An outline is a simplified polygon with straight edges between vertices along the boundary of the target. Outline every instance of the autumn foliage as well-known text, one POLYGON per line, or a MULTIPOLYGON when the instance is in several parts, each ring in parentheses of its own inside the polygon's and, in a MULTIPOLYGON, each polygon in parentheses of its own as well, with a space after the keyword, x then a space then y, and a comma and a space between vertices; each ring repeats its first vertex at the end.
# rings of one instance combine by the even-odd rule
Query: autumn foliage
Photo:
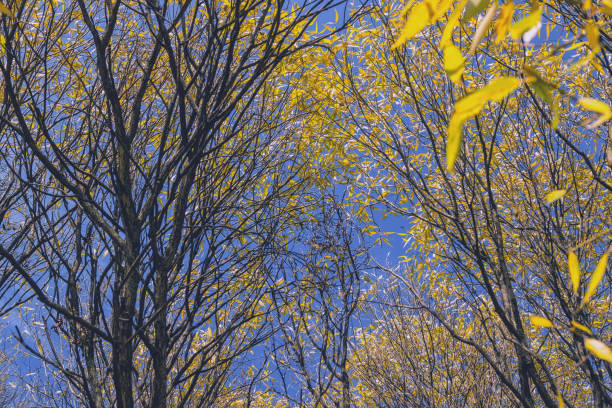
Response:
POLYGON ((612 407, 611 295, 612 209, 612 110, 610 106, 612 63, 612 2, 606 0, 569 1, 423 0, 372 2, 256 0, 54 0, 49 2, 0 0, 0 312, 4 319, 3 337, 12 352, 3 352, 0 394, 16 406, 103 407, 612 407))

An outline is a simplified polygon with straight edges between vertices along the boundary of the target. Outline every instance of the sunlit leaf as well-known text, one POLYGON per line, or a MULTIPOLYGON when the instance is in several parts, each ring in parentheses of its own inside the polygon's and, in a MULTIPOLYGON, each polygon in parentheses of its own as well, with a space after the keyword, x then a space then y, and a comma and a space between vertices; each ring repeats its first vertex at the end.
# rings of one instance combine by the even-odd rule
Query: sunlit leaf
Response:
POLYGON ((572 327, 573 327, 589 334, 592 334, 592 331, 587 327, 577 322, 573 321, 571 323, 572 327))
POLYGON ((459 152, 462 140, 462 131, 463 125, 466 119, 455 116, 453 116, 449 122, 448 131, 448 135, 446 147, 446 153, 447 171, 453 171, 454 165, 459 152))
POLYGON ((568 256, 568 267, 571 280, 574 294, 577 294, 579 286, 580 278, 580 272, 578 259, 575 253, 571 251, 568 256))
POLYGON ((608 253, 606 252, 599 261, 593 273, 582 302, 584 305, 594 293, 602 279, 604 275, 607 265, 608 253))
POLYGON ((592 0, 584 0, 583 5, 583 10, 588 12, 589 11, 592 9, 592 0))
POLYGON ((552 322, 546 318, 539 316, 532 315, 530 318, 531 325, 535 327, 544 327, 548 328, 553 326, 552 322))
POLYGON ((520 39, 525 33, 534 27, 536 27, 540 21, 543 9, 544 6, 540 5, 528 15, 522 19, 515 23, 510 26, 509 32, 511 37, 516 40, 520 39))
POLYGON ((479 113, 485 103, 499 101, 508 95, 520 86, 520 79, 513 77, 500 77, 495 79, 483 88, 472 92, 456 103, 455 108, 455 113, 458 115, 471 117, 479 113))
POLYGON ((518 78, 512 77, 501 77, 492 81, 486 86, 469 94, 455 104, 455 110, 450 120, 448 127, 448 136, 446 148, 446 159, 448 171, 452 171, 461 146, 462 134, 463 125, 465 121, 479 113, 483 106, 490 101, 498 101, 502 99, 519 87, 521 82, 518 78))
POLYGON ((545 197, 546 202, 550 204, 564 197, 568 190, 562 189, 558 190, 555 190, 546 194, 545 197))
POLYGON ((596 23, 592 21, 589 21, 585 23, 584 29, 587 37, 587 39, 590 47, 593 53, 597 53, 601 50, 599 39, 599 29, 596 23))
POLYGON ((612 16, 612 0, 602 0, 599 7, 599 11, 608 16, 612 16))
POLYGON ((440 47, 443 48, 450 44, 451 39, 453 30, 457 25, 462 12, 465 5, 468 0, 462 0, 453 11, 450 16, 444 29, 440 43, 440 47))
POLYGON ((600 359, 605 360, 612 363, 612 351, 607 345, 600 341, 596 339, 592 338, 585 338, 584 343, 586 348, 594 355, 600 359))
POLYGON ((496 42, 498 44, 505 39, 506 36, 511 23, 515 8, 513 1, 508 1, 501 6, 500 10, 500 14, 495 24, 496 42))
POLYGON ((603 102, 593 98, 582 98, 578 101, 584 108, 595 112, 607 115, 612 115, 610 106, 603 102))
POLYGON ((565 408, 565 406, 562 395, 561 394, 560 390, 558 390, 557 395, 558 404, 558 408, 565 408))
POLYGON ((35 340, 38 351, 41 354, 39 355, 43 355, 44 354, 42 345, 39 339, 37 337, 35 340))
POLYGON ((429 22, 432 12, 426 5, 427 3, 424 2, 417 5, 408 18, 398 38, 392 47, 392 49, 397 48, 413 37, 425 27, 429 22))
POLYGON ((444 48, 444 52, 443 57, 444 68, 451 81, 455 82, 459 81, 464 71, 465 58, 462 55, 459 49, 452 44, 444 48))
POLYGON ((581 98, 578 102, 584 109, 600 114, 599 118, 591 122, 588 127, 591 128, 595 128, 599 126, 611 118, 612 118, 612 111, 609 105, 603 102, 593 98, 581 98))
MULTIPOLYGON (((438 4, 438 2, 434 0, 426 0, 414 6, 407 19, 402 29, 398 38, 391 48, 394 49, 404 44, 411 39, 428 25, 434 22, 435 18, 434 17, 441 15, 440 8, 444 4, 438 4)), ((447 8, 450 7, 451 2, 443 1, 447 8)))

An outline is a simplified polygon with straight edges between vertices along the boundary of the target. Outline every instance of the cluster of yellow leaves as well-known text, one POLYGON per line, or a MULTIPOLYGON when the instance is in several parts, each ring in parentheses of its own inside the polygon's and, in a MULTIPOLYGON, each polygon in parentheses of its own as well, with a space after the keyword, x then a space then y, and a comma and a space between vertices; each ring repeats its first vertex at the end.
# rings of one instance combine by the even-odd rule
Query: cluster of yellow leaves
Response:
MULTIPOLYGON (((592 354, 600 359, 612 362, 612 351, 609 346, 597 339, 589 337, 585 337, 584 342, 585 348, 591 352, 592 354)), ((552 328, 556 326, 548 319, 540 316, 532 315, 530 318, 530 324, 535 327, 552 328)), ((570 330, 576 329, 592 335, 592 331, 587 327, 572 320, 570 330)))
MULTIPOLYGON (((451 82, 460 84, 468 61, 463 55, 461 49, 452 42, 452 32, 461 22, 466 23, 486 10, 485 14, 479 19, 467 53, 474 54, 491 27, 496 36, 495 43, 502 43, 508 35, 514 40, 527 43, 537 35, 547 4, 543 2, 532 2, 530 10, 515 20, 515 16, 523 7, 509 0, 499 7, 497 1, 480 0, 460 1, 452 8, 454 2, 429 0, 406 5, 400 17, 407 19, 392 48, 396 49, 422 32, 428 25, 443 21, 446 13, 451 10, 439 45, 443 53, 443 67, 451 82)), ((554 129, 558 125, 559 112, 551 93, 559 88, 541 77, 535 69, 528 65, 523 68, 523 77, 500 76, 492 80, 482 88, 473 90, 457 101, 447 129, 446 155, 447 170, 452 172, 461 149, 463 128, 465 122, 477 115, 488 103, 501 101, 522 85, 527 85, 550 106, 555 116, 551 124, 554 129)), ((591 52, 574 66, 590 62, 601 49, 599 41, 601 22, 611 15, 612 2, 605 0, 596 5, 589 1, 584 3, 583 8, 586 14, 582 29, 591 52), (595 15, 605 16, 595 20, 595 15)), ((581 107, 595 115, 587 125, 589 129, 597 128, 612 118, 612 110, 608 104, 595 98, 576 96, 576 100, 581 107)), ((604 276, 608 257, 608 252, 599 260, 581 300, 581 307, 585 305, 595 293, 604 276)), ((585 338, 585 347, 599 358, 612 362, 612 356, 609 347, 595 338, 585 338)), ((570 252, 568 262, 570 278, 574 294, 578 293, 580 282, 578 260, 574 252, 570 252)), ((554 203, 567 195, 567 189, 558 189, 545 194, 546 203, 554 203)), ((531 316, 531 325, 549 328, 554 326, 550 320, 539 316, 531 316)), ((588 328, 573 321, 572 327, 591 334, 588 328)), ((542 63, 549 55, 533 59, 534 64, 542 63)))
MULTIPOLYGON (((563 59, 544 46, 539 54, 527 48, 527 65, 520 67, 521 40, 537 31, 538 23, 545 24, 548 6, 535 2, 532 7, 508 2, 486 5, 478 11, 466 1, 417 1, 409 2, 400 15, 402 22, 398 35, 389 40, 378 30, 367 25, 349 30, 344 48, 338 47, 338 54, 347 53, 347 59, 355 58, 354 73, 342 65, 314 82, 314 91, 306 96, 325 97, 325 85, 334 88, 340 96, 323 99, 328 105, 349 113, 350 132, 339 126, 334 136, 358 151, 362 165, 349 199, 360 200, 359 216, 369 213, 366 208, 374 205, 378 184, 391 191, 386 200, 391 215, 396 208, 406 213, 411 229, 403 234, 407 253, 402 262, 434 299, 465 295, 452 276, 445 276, 444 256, 448 243, 431 227, 441 219, 418 203, 417 194, 401 176, 415 169, 422 169, 423 181, 432 200, 445 201, 451 187, 434 174, 437 164, 426 143, 418 138, 419 113, 427 119, 433 145, 446 146, 446 164, 448 171, 453 169, 463 148, 466 155, 475 155, 476 149, 464 142, 474 130, 469 121, 478 116, 478 126, 484 134, 493 132, 492 119, 480 112, 507 110, 521 118, 518 101, 531 91, 550 107, 553 129, 570 114, 564 110, 568 104, 567 93, 584 110, 595 114, 591 127, 595 127, 607 120, 610 110, 607 104, 595 98, 582 98, 591 93, 582 73, 576 87, 564 79, 563 59), (497 50, 508 50, 507 54, 495 55, 499 63, 482 68, 482 63, 470 65, 485 45, 489 46, 483 59, 488 63, 497 50), (441 126, 429 117, 445 116, 444 102, 456 100, 450 121, 441 126), (414 83, 407 85, 399 59, 409 56, 414 83), (418 115, 412 107, 401 109, 411 97, 422 101, 418 115), (389 46, 398 51, 404 43, 414 39, 415 48, 410 43, 406 50, 387 57, 389 46), (356 87, 362 93, 351 102, 350 90, 356 87), (444 86, 452 89, 450 98, 441 90, 444 86), (405 148, 408 157, 401 157, 396 151, 405 148), (388 166, 377 174, 376 165, 388 166), (437 33, 439 26, 443 29, 441 40, 437 33), (439 96, 439 100, 431 102, 431 95, 439 96), (461 24, 461 36, 454 34, 461 24), (468 7, 473 15, 466 18, 468 7)), ((578 186, 571 186, 563 176, 551 183, 550 165, 540 153, 543 149, 536 133, 521 133, 521 124, 514 126, 513 118, 504 123, 512 124, 501 132, 491 159, 493 171, 502 173, 492 181, 495 199, 507 224, 528 227, 530 212, 544 201, 557 207, 581 205, 590 191, 584 182, 589 176, 581 169, 576 173, 578 186), (530 168, 536 185, 531 185, 518 170, 517 158, 523 154, 520 165, 530 168)), ((543 272, 536 269, 538 255, 525 250, 525 237, 519 228, 503 230, 503 241, 509 259, 515 259, 514 277, 529 285, 535 295, 550 298, 551 294, 543 272)), ((563 327, 585 334, 584 343, 594 356, 606 356, 605 349, 593 347, 596 335, 584 324, 573 321, 563 327), (597 354, 591 350, 605 350, 597 354)), ((589 302, 589 312, 601 303, 595 300, 599 283, 594 272, 589 283, 585 279, 583 303, 589 302)), ((484 222, 475 226, 484 252, 495 254, 495 249, 484 222)), ((571 360, 559 357, 549 364, 558 377, 570 380, 564 371, 571 360)), ((532 320, 534 326, 552 328, 559 321, 552 312, 550 320, 536 316, 532 320)), ((542 349, 546 355, 559 355, 562 347, 549 340, 547 345, 542 339, 542 349)), ((357 386, 374 407, 376 392, 361 382, 357 386)), ((461 202, 456 209, 459 220, 467 209, 461 202)), ((592 143, 579 134, 571 137, 579 143, 592 143)), ((468 258, 465 269, 478 270, 468 258)), ((321 150, 323 154, 336 154, 337 150, 321 150)), ((597 328, 596 322, 589 322, 590 327, 597 328)), ((348 166, 351 161, 342 156, 348 166)), ((579 280, 571 287, 578 288, 579 280)))
POLYGON ((487 102, 493 102, 500 101, 520 86, 521 82, 518 78, 510 77, 501 77, 492 81, 485 87, 469 94, 455 104, 454 112, 450 120, 448 128, 448 137, 446 150, 447 164, 447 169, 452 172, 461 144, 461 136, 464 123, 470 118, 478 114, 487 102))
MULTIPOLYGON (((505 406, 510 402, 500 393, 494 396, 488 396, 482 390, 496 388, 498 379, 492 374, 490 366, 474 349, 452 337, 448 331, 430 320, 425 315, 400 312, 394 315, 389 315, 369 327, 362 328, 356 337, 356 345, 350 355, 350 370, 354 373, 353 402, 357 407, 370 408, 385 406, 456 406, 463 404, 470 406, 478 406, 485 400, 493 406, 505 406), (467 366, 471 375, 462 375, 467 366)), ((478 338, 487 329, 471 318, 467 312, 456 316, 453 322, 455 333, 463 338, 478 338)), ((484 306, 479 310, 493 321, 496 317, 484 306)), ((510 344, 497 343, 498 349, 503 349, 510 344)))
MULTIPOLYGON (((602 280, 606 270, 609 252, 606 252, 600 259, 595 268, 581 302, 581 307, 585 305, 595 292, 602 280)), ((612 363, 612 351, 606 344, 594 338, 585 337, 584 342, 586 348, 595 356, 612 363)), ((568 256, 568 268, 573 289, 573 293, 577 294, 579 289, 581 276, 578 259, 575 253, 571 251, 568 256)), ((530 319, 532 326, 548 328, 555 327, 553 323, 548 319, 540 316, 532 315, 530 319)), ((592 335, 592 331, 587 327, 572 320, 570 330, 577 329, 581 331, 592 335)))
MULTIPOLYGON (((545 7, 545 2, 532 2, 531 11, 513 23, 513 17, 523 7, 508 0, 498 9, 497 0, 489 4, 489 0, 465 0, 457 2, 448 19, 439 45, 444 55, 443 64, 446 72, 452 82, 460 82, 467 61, 460 49, 452 43, 452 33, 460 23, 469 21, 488 8, 474 33, 469 49, 470 54, 474 53, 492 25, 496 36, 496 42, 501 43, 508 35, 516 41, 523 39, 528 33, 530 38, 537 34, 545 7)), ((447 154, 447 170, 452 171, 461 147, 463 123, 479 113, 486 103, 500 101, 520 86, 523 81, 519 78, 501 77, 493 80, 483 88, 473 91, 455 104, 454 112, 448 127, 447 154)), ((419 34, 429 25, 441 21, 448 11, 452 9, 454 1, 444 0, 428 0, 424 1, 409 2, 402 12, 400 18, 407 16, 404 25, 392 47, 396 49, 419 34)), ((580 98, 579 102, 584 108, 600 115, 588 125, 593 128, 599 126, 612 117, 612 111, 606 103, 592 98, 580 98)), ((525 67, 525 77, 537 94, 541 97, 556 111, 550 93, 552 86, 537 75, 533 69, 525 67)), ((600 51, 599 38, 599 26, 591 19, 586 19, 584 30, 593 55, 600 51)), ((585 3, 584 9, 591 15, 598 13, 610 17, 610 3, 606 0, 595 6, 585 3)), ((552 122, 554 128, 557 119, 552 122)))

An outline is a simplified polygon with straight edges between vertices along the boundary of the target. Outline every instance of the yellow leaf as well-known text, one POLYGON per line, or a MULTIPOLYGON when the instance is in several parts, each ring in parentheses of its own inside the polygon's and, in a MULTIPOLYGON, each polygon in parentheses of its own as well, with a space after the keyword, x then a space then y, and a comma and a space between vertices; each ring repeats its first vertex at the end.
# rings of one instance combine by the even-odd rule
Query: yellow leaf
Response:
POLYGON ((489 26, 491 23, 495 14, 496 9, 497 11, 497 4, 498 3, 494 2, 489 9, 481 21, 473 37, 469 52, 472 53, 476 50, 482 39, 488 30, 489 26))
MULTIPOLYGON (((396 42, 393 44, 392 49, 399 47, 412 38, 428 25, 436 22, 446 13, 451 6, 454 0, 424 0, 412 8, 412 10, 408 16, 407 20, 396 42)), ((402 14, 407 13, 410 8, 408 6, 402 10, 402 14)))
POLYGON ((593 53, 597 53, 601 50, 599 39, 599 29, 595 22, 589 21, 585 23, 584 29, 587 37, 587 39, 593 53))
POLYGON ((452 33, 454 29, 457 25, 462 12, 467 0, 462 0, 457 6, 451 14, 446 25, 444 30, 442 36, 440 43, 440 47, 443 48, 450 44, 452 33))
POLYGON ((455 110, 450 120, 448 127, 448 136, 446 148, 446 159, 448 171, 452 171, 461 146, 462 132, 464 122, 479 113, 483 106, 489 101, 498 101, 502 99, 519 87, 521 82, 518 78, 512 77, 499 77, 492 81, 485 87, 469 94, 455 104, 455 110))
POLYGON ((584 341, 585 346, 592 354, 601 359, 612 363, 612 351, 607 345, 600 341, 593 338, 586 338, 584 341))
POLYGON ((589 11, 591 10, 592 6, 592 0, 584 0, 583 6, 583 10, 588 12, 589 11))
POLYGON ((12 18, 14 18, 14 13, 7 7, 2 3, 0 3, 0 14, 5 14, 12 18))
POLYGON ((502 5, 500 10, 500 14, 495 25, 496 39, 496 43, 498 44, 503 41, 506 36, 511 23, 515 8, 513 1, 509 1, 502 5))
POLYGON ((413 0, 409 2, 408 2, 405 7, 401 10, 400 14, 400 18, 404 18, 408 13, 413 6, 415 1, 413 0))
POLYGON ((426 0, 414 6, 414 7, 407 20, 396 42, 392 45, 392 50, 402 45, 412 38, 424 28, 433 21, 431 21, 436 12, 436 2, 433 0, 426 0))
POLYGON ((578 101, 584 108, 602 114, 611 115, 611 108, 605 103, 601 101, 597 100, 593 98, 582 98, 578 101))
POLYGON ((559 190, 555 190, 546 194, 545 197, 546 202, 549 203, 549 204, 559 200, 560 199, 566 194, 567 190, 563 189, 559 190))
POLYGON ((532 315, 530 318, 531 325, 535 327, 552 327, 553 323, 549 320, 543 317, 532 315))
POLYGON ((599 126, 612 117, 612 111, 610 107, 605 103, 596 99, 592 98, 582 98, 577 102, 584 108, 593 112, 599 113, 600 117, 596 120, 594 120, 587 126, 590 128, 594 128, 599 126))
POLYGON ((585 304, 591 296, 592 296, 603 277, 606 269, 608 256, 609 254, 606 252, 599 261, 593 273, 583 300, 581 304, 585 304))
POLYGON ((453 171, 454 165, 460 149, 462 138, 462 131, 463 125, 466 120, 465 118, 461 118, 454 115, 449 122, 448 131, 448 135, 446 147, 446 153, 447 171, 453 171))
POLYGON ((552 115, 551 126, 552 129, 557 129, 560 122, 560 109, 557 103, 553 103, 551 106, 551 111, 552 115))
POLYGON ((587 327, 581 324, 574 321, 571 322, 572 327, 573 327, 589 334, 592 334, 592 331, 587 327))
POLYGON ((540 22, 543 9, 543 5, 539 5, 537 9, 534 10, 528 15, 524 18, 513 24, 511 26, 509 30, 511 37, 516 40, 520 39, 524 33, 536 26, 540 22))
POLYGON ((463 73, 464 69, 465 60, 460 51, 457 47, 452 44, 444 48, 444 53, 443 58, 444 68, 451 81, 455 82, 459 81, 463 73))
POLYGON ((437 10, 432 19, 432 23, 438 21, 442 16, 446 14, 446 13, 454 2, 456 0, 437 0, 438 2, 435 7, 436 11, 437 10))
POLYGON ((609 16, 612 16, 612 0, 602 0, 599 7, 599 11, 609 16))
POLYGON ((544 81, 540 80, 536 80, 531 86, 537 95, 544 100, 547 104, 553 108, 553 101, 551 93, 551 89, 549 85, 544 81))
POLYGON ((491 101, 499 101, 501 100, 520 86, 520 80, 515 77, 500 77, 495 79, 483 88, 475 91, 465 97, 456 103, 455 108, 455 113, 457 114, 466 115, 470 117, 475 115, 479 112, 486 102, 491 101))
POLYGON ((573 251, 571 251, 568 256, 568 267, 571 280, 574 294, 577 294, 580 280, 580 276, 579 263, 577 257, 573 251))

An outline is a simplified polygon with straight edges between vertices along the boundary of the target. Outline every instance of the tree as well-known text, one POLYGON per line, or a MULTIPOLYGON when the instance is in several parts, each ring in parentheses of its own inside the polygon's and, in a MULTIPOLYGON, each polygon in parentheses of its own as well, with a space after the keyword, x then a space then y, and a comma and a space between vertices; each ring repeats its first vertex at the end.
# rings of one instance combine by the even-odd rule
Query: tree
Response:
MULTIPOLYGON (((354 191, 352 199, 364 206, 407 221, 406 252, 399 266, 384 267, 403 287, 404 302, 381 321, 395 321, 400 310, 425 309, 437 321, 428 327, 443 328, 455 341, 474 350, 489 365, 510 404, 525 406, 605 406, 611 404, 609 333, 609 267, 605 266, 610 248, 610 166, 606 163, 607 129, 602 126, 610 118, 608 106, 599 100, 609 93, 606 82, 610 72, 606 64, 609 46, 597 47, 592 37, 572 56, 569 43, 555 46, 555 38, 579 37, 581 27, 570 22, 573 17, 547 5, 545 13, 550 22, 534 45, 525 34, 538 23, 543 6, 534 4, 531 14, 511 16, 522 5, 505 4, 506 26, 501 28, 502 13, 491 30, 489 26, 498 6, 492 3, 489 13, 478 22, 474 21, 480 10, 468 11, 459 23, 464 3, 414 2, 401 10, 399 4, 383 3, 371 17, 363 19, 349 31, 346 38, 337 40, 335 68, 326 78, 332 89, 319 91, 318 96, 332 110, 342 113, 337 122, 338 136, 348 153, 359 156, 362 162, 348 165, 357 175, 349 180, 354 191), (577 107, 600 113, 585 123, 585 112, 577 107), (576 253, 581 268, 567 258, 576 253), (505 40, 509 29, 515 41, 505 40), (588 274, 577 274, 576 269, 588 270, 588 274), (398 17, 408 16, 405 26, 398 17)), ((589 13, 597 22, 597 30, 604 38, 609 28, 600 18, 607 13, 605 3, 597 3, 589 13)), ((469 366, 464 373, 479 371, 477 366, 469 366)), ((374 227, 374 233, 388 233, 383 229, 374 227)))
MULTIPOLYGON (((379 288, 377 298, 378 312, 375 316, 375 324, 363 328, 358 342, 351 355, 351 367, 354 373, 354 397, 357 407, 471 407, 512 406, 513 401, 508 394, 500 391, 504 386, 490 365, 474 348, 457 340, 425 310, 406 300, 409 296, 403 294, 392 281, 383 288, 379 288)), ((453 314, 462 333, 480 329, 457 313, 450 300, 444 306, 453 314)), ((481 338, 483 343, 490 333, 480 330, 472 335, 481 338)), ((512 370, 506 363, 504 370, 512 370)), ((501 349, 501 354, 509 351, 501 349)))
POLYGON ((0 139, 3 169, 8 175, 0 187, 1 313, 21 310, 31 330, 16 330, 18 341, 65 385, 66 393, 47 395, 45 403, 64 406, 173 407, 222 406, 490 406, 612 406, 610 332, 610 201, 612 161, 610 138, 610 1, 556 2, 421 1, 375 3, 371 11, 319 31, 317 19, 340 4, 324 0, 294 4, 273 0, 77 1, 17 2, 0 6, 0 72, 2 76, 0 139), (383 261, 370 245, 390 245, 398 237, 405 242, 383 261), (407 230, 394 234, 387 219, 403 223, 407 230), (383 277, 372 280, 364 272, 373 267, 383 277))
POLYGON ((275 217, 299 186, 286 125, 292 115, 283 109, 288 93, 277 87, 285 83, 280 65, 295 52, 312 47, 331 34, 307 32, 319 14, 340 4, 325 0, 295 4, 278 1, 141 1, 77 2, 14 2, 2 7, 0 70, 3 82, 2 136, 11 153, 4 158, 16 187, 8 196, 9 222, 22 223, 12 240, 3 234, 0 255, 6 275, 19 280, 45 312, 39 314, 42 331, 29 338, 18 332, 18 338, 32 354, 58 371, 70 391, 66 405, 95 407, 172 406, 214 406, 238 365, 238 358, 273 333, 259 304, 272 293, 275 277, 268 274, 276 239, 289 215, 275 217))
POLYGON ((278 314, 277 321, 281 322, 279 339, 275 339, 277 352, 273 356, 280 380, 278 385, 271 384, 271 388, 288 400, 290 406, 333 407, 349 408, 354 406, 352 399, 352 383, 349 364, 349 358, 354 337, 353 329, 361 304, 361 276, 368 268, 367 249, 362 235, 356 225, 347 219, 348 215, 342 202, 329 195, 311 197, 316 200, 308 213, 310 226, 300 233, 292 236, 295 245, 293 252, 283 256, 280 264, 284 284, 273 294, 274 308, 278 314))

